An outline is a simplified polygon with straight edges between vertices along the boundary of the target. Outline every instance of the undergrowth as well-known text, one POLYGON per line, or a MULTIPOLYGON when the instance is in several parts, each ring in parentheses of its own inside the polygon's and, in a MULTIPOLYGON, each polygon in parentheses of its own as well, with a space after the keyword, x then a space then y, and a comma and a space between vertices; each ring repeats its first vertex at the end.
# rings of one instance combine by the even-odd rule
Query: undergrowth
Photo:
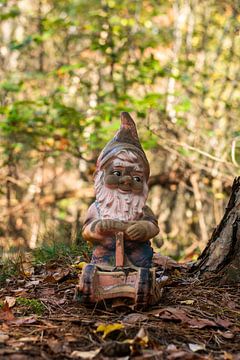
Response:
POLYGON ((28 267, 32 265, 35 266, 40 265, 44 265, 51 262, 57 262, 63 265, 72 264, 77 261, 90 261, 91 255, 90 249, 87 244, 82 242, 78 244, 73 244, 69 245, 64 243, 55 243, 43 245, 42 246, 24 254, 24 253, 9 257, 6 257, 0 264, 0 286, 3 286, 6 282, 6 280, 15 276, 21 276, 24 272, 24 263, 28 263, 28 267))
POLYGON ((20 258, 21 257, 17 256, 13 258, 7 258, 3 260, 0 264, 0 286, 5 283, 7 279, 13 276, 18 274, 20 269, 20 258))
POLYGON ((82 257, 86 262, 90 257, 90 250, 87 244, 82 244, 78 245, 74 244, 69 245, 62 243, 56 243, 52 244, 48 244, 41 247, 37 248, 32 251, 33 259, 34 264, 45 264, 49 262, 56 261, 60 261, 66 264, 73 263, 77 257, 82 257))

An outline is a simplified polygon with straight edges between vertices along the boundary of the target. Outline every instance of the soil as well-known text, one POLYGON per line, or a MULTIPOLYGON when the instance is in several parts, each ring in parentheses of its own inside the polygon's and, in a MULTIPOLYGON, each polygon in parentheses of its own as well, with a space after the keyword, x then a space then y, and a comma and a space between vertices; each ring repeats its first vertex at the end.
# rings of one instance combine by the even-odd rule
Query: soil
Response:
MULTIPOLYGON (((216 284, 215 280, 210 277, 204 280, 189 275, 185 266, 170 264, 164 268, 165 274, 169 275, 169 283, 165 286, 163 294, 159 304, 141 311, 128 308, 110 310, 104 305, 87 308, 81 304, 75 295, 75 287, 78 282, 79 270, 75 267, 57 262, 53 262, 46 265, 36 266, 30 269, 29 273, 23 272, 17 276, 7 279, 5 286, 0 289, 0 299, 2 306, 0 313, 0 359, 16 360, 41 359, 163 359, 171 360, 180 359, 210 359, 235 360, 240 359, 240 305, 239 301, 240 285, 224 286, 216 284)), ((158 266, 163 270, 163 266, 158 266)))

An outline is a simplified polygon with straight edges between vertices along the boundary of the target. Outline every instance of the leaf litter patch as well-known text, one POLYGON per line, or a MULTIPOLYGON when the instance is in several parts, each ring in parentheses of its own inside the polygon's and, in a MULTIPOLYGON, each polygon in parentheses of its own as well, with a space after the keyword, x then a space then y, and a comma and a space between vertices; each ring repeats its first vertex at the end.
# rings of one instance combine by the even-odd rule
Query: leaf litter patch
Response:
MULTIPOLYGON (((164 359, 169 360, 182 359, 197 360, 205 359, 236 360, 240 359, 240 305, 239 300, 240 286, 216 286, 188 277, 185 266, 180 267, 175 264, 164 269, 171 279, 164 291, 163 296, 159 305, 140 311, 124 309, 120 312, 112 312, 105 308, 84 308, 75 297, 75 289, 81 267, 68 265, 61 266, 57 262, 50 265, 36 266, 29 271, 7 279, 5 286, 0 289, 0 359, 83 359, 164 359)), ((160 270, 164 267, 159 264, 160 270)))

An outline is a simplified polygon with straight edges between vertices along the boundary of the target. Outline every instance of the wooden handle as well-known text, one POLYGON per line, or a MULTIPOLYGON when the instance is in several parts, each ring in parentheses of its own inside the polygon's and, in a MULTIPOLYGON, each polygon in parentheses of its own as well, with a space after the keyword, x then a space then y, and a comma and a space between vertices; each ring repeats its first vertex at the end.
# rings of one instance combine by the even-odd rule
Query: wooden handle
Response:
POLYGON ((124 265, 124 234, 123 232, 120 232, 116 233, 116 255, 115 253, 116 259, 116 267, 123 267, 124 265))

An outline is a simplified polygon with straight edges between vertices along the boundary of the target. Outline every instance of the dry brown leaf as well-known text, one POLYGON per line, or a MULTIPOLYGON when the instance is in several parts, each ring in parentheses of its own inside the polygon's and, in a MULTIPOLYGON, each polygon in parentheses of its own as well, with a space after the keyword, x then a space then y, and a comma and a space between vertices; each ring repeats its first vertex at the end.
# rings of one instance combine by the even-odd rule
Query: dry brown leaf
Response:
POLYGON ((174 260, 171 258, 167 256, 164 256, 159 253, 154 253, 153 258, 153 264, 163 267, 165 269, 179 268, 185 266, 182 264, 178 263, 174 260))
POLYGON ((209 327, 217 327, 218 325, 213 321, 208 319, 200 318, 192 318, 194 319, 190 319, 187 323, 193 328, 204 329, 202 328, 209 327))
POLYGON ((20 288, 16 289, 13 289, 11 290, 15 295, 19 297, 19 296, 24 297, 28 296, 27 295, 27 293, 28 289, 20 288))
POLYGON ((15 319, 15 317, 13 313, 8 304, 9 303, 4 303, 4 304, 1 310, 0 311, 0 320, 7 321, 11 321, 15 319))
POLYGON ((230 331, 222 332, 223 331, 218 330, 218 334, 220 334, 223 338, 230 339, 234 338, 235 335, 231 332, 230 331))
POLYGON ((68 274, 69 276, 70 270, 71 269, 63 269, 61 268, 52 275, 55 280, 56 281, 58 282, 59 281, 66 277, 68 274))
POLYGON ((124 317, 122 321, 123 324, 135 324, 135 323, 147 320, 149 318, 146 315, 137 313, 133 313, 131 314, 130 314, 124 317))
POLYGON ((34 269, 32 261, 32 254, 30 253, 25 253, 25 254, 21 256, 20 268, 23 275, 27 277, 29 277, 34 274, 34 269))
POLYGON ((233 325, 232 322, 227 319, 222 319, 218 318, 214 321, 216 321, 216 323, 222 327, 227 328, 232 325, 233 325))
POLYGON ((187 313, 183 309, 176 307, 177 308, 171 307, 165 307, 167 308, 162 308, 153 310, 148 313, 151 314, 160 318, 164 320, 175 320, 179 321, 186 322, 189 317, 188 317, 187 313))
POLYGON ((10 308, 14 306, 16 302, 16 298, 15 297, 7 296, 6 295, 4 303, 7 303, 9 307, 10 308))
POLYGON ((145 328, 141 327, 134 339, 134 343, 140 344, 142 347, 146 347, 148 345, 149 339, 147 330, 145 328))
POLYGON ((186 353, 187 355, 186 351, 181 350, 177 350, 177 351, 172 352, 168 355, 167 359, 170 360, 181 359, 179 360, 186 359, 186 353))
POLYGON ((224 360, 233 360, 234 359, 232 354, 228 352, 224 352, 224 360))
POLYGON ((59 340, 55 339, 48 339, 47 343, 50 349, 51 349, 54 354, 58 354, 58 353, 62 352, 62 344, 59 340))
MULTIPOLYGON (((163 355, 163 351, 159 350, 143 350, 140 356, 134 356, 134 360, 138 360, 147 359, 151 360, 155 359, 159 359, 159 360, 163 358, 162 355, 163 355)), ((122 358, 120 359, 122 360, 122 358)))
POLYGON ((25 288, 28 288, 33 287, 39 285, 40 281, 41 280, 32 280, 27 282, 26 281, 25 288))
POLYGON ((178 307, 174 308, 175 307, 165 307, 167 308, 163 308, 150 311, 149 314, 151 314, 160 318, 164 320, 170 320, 179 321, 187 324, 194 328, 202 329, 206 327, 214 327, 223 326, 215 322, 215 321, 203 318, 191 317, 190 316, 185 310, 178 307))
POLYGON ((62 280, 69 275, 70 271, 69 269, 63 269, 59 268, 58 271, 56 271, 53 273, 48 274, 44 279, 44 283, 54 283, 58 282, 62 280))
POLYGON ((0 332, 0 344, 3 343, 9 339, 9 335, 8 335, 4 333, 0 332))
POLYGON ((32 324, 36 322, 37 321, 36 316, 27 316, 29 317, 24 317, 16 318, 10 322, 12 323, 10 324, 13 324, 19 326, 28 324, 32 324))
POLYGON ((39 340, 39 336, 29 336, 25 337, 22 337, 18 339, 18 341, 23 342, 35 342, 39 340))
POLYGON ((206 348, 205 344, 199 344, 189 343, 188 345, 190 350, 194 352, 205 350, 206 348))
POLYGON ((77 358, 89 360, 93 359, 100 351, 102 349, 100 348, 97 349, 88 351, 80 351, 76 350, 71 353, 70 357, 75 359, 77 358))

